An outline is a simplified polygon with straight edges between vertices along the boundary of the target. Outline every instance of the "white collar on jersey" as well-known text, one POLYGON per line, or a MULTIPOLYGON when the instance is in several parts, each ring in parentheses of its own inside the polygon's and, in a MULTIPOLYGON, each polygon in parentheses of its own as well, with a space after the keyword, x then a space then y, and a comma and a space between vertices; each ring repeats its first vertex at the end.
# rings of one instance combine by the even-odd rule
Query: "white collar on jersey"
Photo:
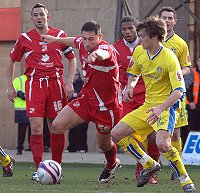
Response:
POLYGON ((139 43, 139 38, 137 37, 135 41, 131 43, 128 42, 124 39, 126 38, 123 38, 124 42, 127 47, 129 47, 129 48, 131 51, 131 53, 134 49, 139 43))

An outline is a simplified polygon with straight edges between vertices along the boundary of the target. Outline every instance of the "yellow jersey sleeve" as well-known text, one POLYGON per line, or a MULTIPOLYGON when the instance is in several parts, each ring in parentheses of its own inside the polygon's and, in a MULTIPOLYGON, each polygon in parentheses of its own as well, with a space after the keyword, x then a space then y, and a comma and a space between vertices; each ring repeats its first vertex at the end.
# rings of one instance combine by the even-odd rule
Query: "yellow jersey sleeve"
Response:
POLYGON ((178 58, 180 64, 182 68, 186 67, 190 67, 191 65, 189 53, 188 47, 185 41, 183 41, 182 44, 182 51, 178 58))
POLYGON ((179 62, 176 56, 173 53, 174 57, 171 57, 171 58, 168 71, 169 71, 169 78, 171 83, 172 89, 173 90, 182 90, 184 92, 186 91, 185 86, 185 85, 182 72, 180 67, 179 62))

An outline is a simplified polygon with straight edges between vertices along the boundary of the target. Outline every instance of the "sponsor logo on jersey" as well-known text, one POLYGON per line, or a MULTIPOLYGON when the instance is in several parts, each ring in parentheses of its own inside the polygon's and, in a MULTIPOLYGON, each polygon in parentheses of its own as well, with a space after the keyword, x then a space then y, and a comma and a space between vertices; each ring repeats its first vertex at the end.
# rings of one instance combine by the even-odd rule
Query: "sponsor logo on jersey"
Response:
POLYGON ((54 66, 53 62, 49 63, 44 63, 40 62, 39 64, 46 67, 53 67, 54 66))
POLYGON ((46 62, 49 60, 49 55, 47 54, 43 55, 42 54, 42 58, 41 61, 46 62))
POLYGON ((108 45, 99 45, 99 47, 97 48, 104 50, 108 50, 108 45))
POLYGON ((144 76, 149 78, 152 79, 159 80, 158 76, 156 76, 149 74, 144 74, 144 76))
POLYGON ((49 59, 50 58, 48 54, 44 54, 46 55, 42 55, 42 57, 41 61, 44 61, 39 63, 39 64, 46 67, 53 67, 54 65, 54 63, 52 62, 47 62, 49 59))

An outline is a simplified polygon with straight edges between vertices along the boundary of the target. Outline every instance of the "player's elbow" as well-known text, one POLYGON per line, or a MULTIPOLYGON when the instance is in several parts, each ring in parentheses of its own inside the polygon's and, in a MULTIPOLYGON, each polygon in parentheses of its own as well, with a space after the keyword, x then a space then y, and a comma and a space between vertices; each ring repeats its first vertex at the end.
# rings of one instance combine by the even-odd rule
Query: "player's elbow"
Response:
POLYGON ((179 99, 183 97, 184 93, 182 90, 179 90, 177 94, 177 95, 179 99))
POLYGON ((174 90, 174 95, 176 96, 177 100, 182 98, 184 94, 183 90, 174 90))

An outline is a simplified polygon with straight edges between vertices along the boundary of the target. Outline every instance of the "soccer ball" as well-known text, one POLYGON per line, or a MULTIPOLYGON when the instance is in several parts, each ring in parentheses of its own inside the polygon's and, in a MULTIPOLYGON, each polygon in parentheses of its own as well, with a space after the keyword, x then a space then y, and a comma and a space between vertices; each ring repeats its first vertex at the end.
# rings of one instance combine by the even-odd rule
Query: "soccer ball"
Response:
POLYGON ((48 185, 52 184, 56 184, 60 181, 62 174, 62 169, 59 163, 55 161, 51 160, 46 160, 42 162, 40 162, 37 172, 39 181, 43 184, 48 184, 48 185))

